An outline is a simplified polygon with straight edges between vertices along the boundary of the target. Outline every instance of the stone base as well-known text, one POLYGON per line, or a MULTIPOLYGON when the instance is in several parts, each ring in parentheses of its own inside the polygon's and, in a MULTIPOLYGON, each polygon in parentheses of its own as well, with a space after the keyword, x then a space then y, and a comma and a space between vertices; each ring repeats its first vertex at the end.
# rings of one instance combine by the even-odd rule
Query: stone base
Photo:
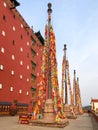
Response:
POLYGON ((55 120, 55 116, 54 112, 53 103, 52 99, 47 99, 45 105, 44 112, 43 116, 44 115, 43 117, 45 121, 46 120, 48 122, 54 122, 55 120))
POLYGON ((52 99, 47 99, 45 105, 43 117, 43 119, 32 120, 31 119, 29 124, 34 126, 38 126, 51 127, 57 127, 62 128, 68 125, 69 123, 67 119, 66 117, 66 119, 62 119, 59 123, 55 121, 55 116, 54 112, 53 103, 52 99))
POLYGON ((54 122, 55 118, 55 117, 54 113, 44 113, 44 117, 43 117, 45 121, 52 122, 54 122))
POLYGON ((77 117, 74 112, 73 114, 71 111, 71 110, 70 106, 67 104, 65 104, 64 107, 64 112, 67 118, 70 119, 76 119, 77 117))
POLYGON ((74 106, 74 110, 76 115, 80 114, 79 113, 77 106, 74 106))
POLYGON ((40 120, 30 120, 29 125, 33 126, 37 126, 48 127, 54 127, 63 128, 69 124, 69 121, 65 119, 66 120, 62 120, 60 123, 54 122, 56 121, 52 122, 54 121, 50 122, 49 122, 43 119, 38 119, 40 120))

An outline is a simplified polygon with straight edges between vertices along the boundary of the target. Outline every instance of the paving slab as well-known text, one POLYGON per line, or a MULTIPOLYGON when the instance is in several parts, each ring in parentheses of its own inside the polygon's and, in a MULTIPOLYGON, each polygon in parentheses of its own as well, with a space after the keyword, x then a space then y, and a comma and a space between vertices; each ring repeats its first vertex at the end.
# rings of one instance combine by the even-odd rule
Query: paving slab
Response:
POLYGON ((75 120, 70 120, 69 123, 70 121, 70 125, 66 127, 66 130, 93 130, 93 126, 91 118, 88 114, 84 114, 80 116, 77 116, 79 117, 75 120))
POLYGON ((87 114, 82 114, 84 115, 79 115, 77 119, 69 119, 69 125, 63 128, 56 128, 37 126, 32 126, 23 124, 19 124, 18 121, 18 116, 10 117, 12 116, 4 117, 0 117, 0 130, 47 130, 45 129, 50 130, 62 130, 60 129, 67 130, 93 130, 93 126, 91 117, 87 114))

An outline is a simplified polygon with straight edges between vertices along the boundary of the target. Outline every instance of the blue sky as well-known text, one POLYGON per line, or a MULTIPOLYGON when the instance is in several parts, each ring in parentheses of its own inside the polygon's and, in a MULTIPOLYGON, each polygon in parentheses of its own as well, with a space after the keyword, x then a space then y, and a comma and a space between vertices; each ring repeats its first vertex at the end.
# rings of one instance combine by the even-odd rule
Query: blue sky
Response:
POLYGON ((17 0, 19 1, 21 5, 17 8, 29 25, 30 27, 33 26, 34 32, 40 31, 44 38, 44 31, 45 25, 47 22, 47 5, 49 2, 52 3, 52 11, 53 9, 52 16, 52 23, 54 30, 56 38, 57 57, 59 76, 59 81, 61 84, 61 67, 63 54, 63 50, 64 44, 67 44, 67 56, 69 60, 70 69, 71 81, 71 85, 73 81, 73 71, 75 68, 76 72, 76 76, 80 78, 79 79, 81 94, 83 106, 85 105, 89 105, 90 103, 91 97, 94 98, 98 98, 98 0, 28 0, 30 1, 24 0, 17 0))

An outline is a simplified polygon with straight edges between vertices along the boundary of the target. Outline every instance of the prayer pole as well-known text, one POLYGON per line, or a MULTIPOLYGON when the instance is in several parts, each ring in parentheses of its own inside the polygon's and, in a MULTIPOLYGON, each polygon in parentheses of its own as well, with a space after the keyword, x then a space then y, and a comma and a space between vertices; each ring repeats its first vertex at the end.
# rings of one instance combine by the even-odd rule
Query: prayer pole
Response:
POLYGON ((65 104, 68 104, 68 98, 67 95, 68 97, 67 92, 67 78, 66 65, 66 53, 67 47, 66 49, 66 44, 64 44, 64 57, 65 61, 64 59, 65 63, 65 104))
POLYGON ((48 11, 47 9, 48 15, 48 37, 47 35, 48 39, 48 99, 52 99, 52 92, 51 79, 51 65, 50 52, 50 33, 51 19, 51 14, 52 12, 51 5, 52 7, 51 3, 48 3, 48 11))

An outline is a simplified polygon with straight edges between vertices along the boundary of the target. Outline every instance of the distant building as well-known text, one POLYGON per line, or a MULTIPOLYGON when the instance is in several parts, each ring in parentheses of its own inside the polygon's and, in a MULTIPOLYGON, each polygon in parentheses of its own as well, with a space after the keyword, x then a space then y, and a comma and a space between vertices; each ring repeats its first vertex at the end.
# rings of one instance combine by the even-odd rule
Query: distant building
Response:
POLYGON ((93 111, 98 114, 98 99, 91 99, 91 107, 92 111, 93 111))
POLYGON ((41 32, 34 33, 33 31, 29 26, 24 19, 17 10, 16 7, 20 5, 17 1, 18 0, 0 0, 0 111, 9 111, 9 107, 13 104, 17 104, 18 109, 20 113, 23 111, 27 111, 27 107, 30 112, 32 108, 36 104, 37 96, 37 85, 39 81, 39 77, 41 70, 42 58, 42 51, 44 43, 44 40, 40 33, 41 32))
POLYGON ((82 107, 84 113, 88 113, 88 111, 91 111, 91 105, 86 106, 82 107))

